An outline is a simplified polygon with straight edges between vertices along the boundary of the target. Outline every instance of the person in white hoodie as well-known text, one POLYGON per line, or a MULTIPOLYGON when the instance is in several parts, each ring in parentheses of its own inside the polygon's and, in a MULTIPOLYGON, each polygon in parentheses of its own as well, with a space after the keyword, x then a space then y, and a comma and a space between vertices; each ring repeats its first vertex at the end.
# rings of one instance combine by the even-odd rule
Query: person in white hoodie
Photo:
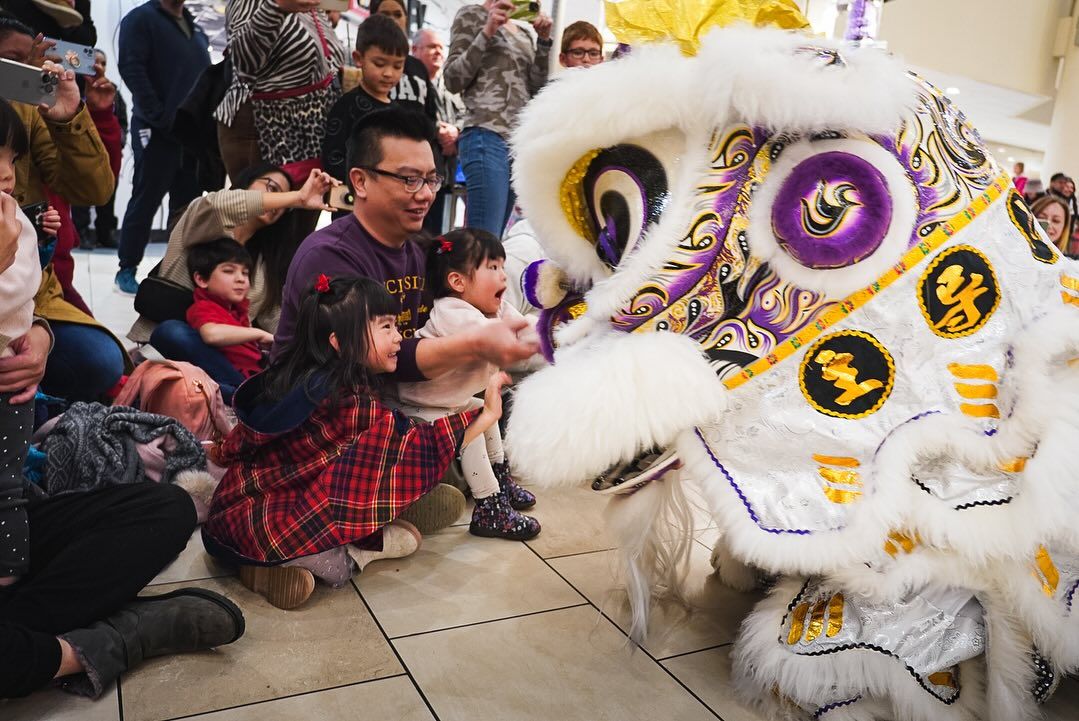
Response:
MULTIPOLYGON (((427 254, 426 285, 434 300, 427 323, 416 333, 419 338, 446 337, 490 323, 495 319, 510 320, 523 318, 505 299, 507 281, 503 266, 506 254, 501 242, 492 234, 484 230, 464 228, 435 238, 427 254)), ((540 533, 538 520, 518 512, 535 505, 535 496, 517 485, 510 474, 502 446, 500 431, 497 424, 461 449, 462 470, 476 503, 469 530, 474 535, 526 541, 540 533)), ((485 388, 491 375, 500 370, 492 364, 481 360, 458 367, 429 381, 398 384, 398 397, 405 413, 430 421, 447 415, 482 406, 482 401, 474 396, 485 388)))
MULTIPOLYGON (((28 139, 21 120, 9 103, 0 97, 0 200, 4 230, 9 235, 18 227, 18 238, 13 260, 0 273, 0 358, 15 355, 34 321, 34 296, 42 279, 36 226, 17 205, 11 195, 15 186, 15 160, 28 151, 28 139)), ((0 537, 0 586, 11 585, 27 572, 29 565, 29 533, 22 482, 22 467, 29 444, 33 422, 33 392, 0 393, 0 525, 5 531, 0 537)))

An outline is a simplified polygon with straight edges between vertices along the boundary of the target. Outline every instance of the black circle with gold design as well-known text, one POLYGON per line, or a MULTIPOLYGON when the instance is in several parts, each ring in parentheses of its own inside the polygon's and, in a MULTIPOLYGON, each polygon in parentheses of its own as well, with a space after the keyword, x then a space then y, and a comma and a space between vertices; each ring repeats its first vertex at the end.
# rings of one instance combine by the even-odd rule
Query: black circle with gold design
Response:
POLYGON ((891 393, 895 378, 894 360, 886 348, 872 335, 859 331, 839 331, 817 341, 804 356, 799 373, 799 382, 803 395, 818 412, 834 417, 848 419, 865 418, 880 409, 891 393))
POLYGON ((1009 215, 1013 223, 1021 233, 1030 246, 1030 251, 1033 257, 1040 262, 1048 264, 1056 263, 1060 257, 1053 249, 1039 234, 1037 221, 1029 206, 1016 190, 1012 189, 1009 193, 1007 200, 1009 215))
POLYGON ((987 257, 971 246, 960 245, 945 250, 935 258, 922 275, 918 285, 919 303, 924 318, 933 333, 943 338, 958 338, 968 336, 980 330, 990 318, 1000 303, 1000 288, 994 271, 987 257))

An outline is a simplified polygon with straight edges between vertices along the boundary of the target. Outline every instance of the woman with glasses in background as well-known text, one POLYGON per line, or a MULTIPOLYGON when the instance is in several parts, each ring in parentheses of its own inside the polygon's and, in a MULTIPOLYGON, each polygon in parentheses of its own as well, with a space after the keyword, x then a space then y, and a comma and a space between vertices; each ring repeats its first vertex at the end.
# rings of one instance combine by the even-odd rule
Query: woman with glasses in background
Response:
POLYGON ((172 230, 163 260, 151 273, 152 280, 141 288, 135 304, 141 314, 126 336, 139 344, 149 343, 166 358, 190 362, 202 368, 221 385, 225 398, 244 379, 219 351, 205 344, 197 332, 183 320, 194 286, 187 264, 188 248, 222 238, 231 238, 244 245, 254 259, 249 294, 249 316, 253 326, 274 334, 279 319, 283 286, 289 265, 306 232, 294 224, 296 209, 318 211, 326 209, 324 197, 333 183, 326 173, 313 169, 300 190, 293 190, 289 176, 280 168, 268 163, 257 163, 236 174, 233 189, 208 194, 193 201, 172 230))

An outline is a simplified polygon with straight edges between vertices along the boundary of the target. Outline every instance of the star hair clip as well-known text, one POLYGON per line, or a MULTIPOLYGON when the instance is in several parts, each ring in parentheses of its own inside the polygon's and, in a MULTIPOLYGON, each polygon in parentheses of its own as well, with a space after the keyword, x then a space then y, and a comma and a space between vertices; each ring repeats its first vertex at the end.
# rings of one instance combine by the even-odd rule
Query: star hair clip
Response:
POLYGON ((327 294, 330 290, 330 286, 331 278, 325 274, 320 274, 315 284, 314 289, 321 294, 327 294))

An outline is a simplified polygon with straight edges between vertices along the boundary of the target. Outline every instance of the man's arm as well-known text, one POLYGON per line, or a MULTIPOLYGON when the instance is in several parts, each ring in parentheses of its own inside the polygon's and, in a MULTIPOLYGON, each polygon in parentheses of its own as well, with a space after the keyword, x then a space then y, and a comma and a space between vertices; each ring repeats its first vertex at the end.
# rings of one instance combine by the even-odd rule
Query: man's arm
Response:
POLYGON ((485 360, 503 369, 530 357, 539 351, 538 343, 530 340, 520 340, 516 334, 529 324, 522 317, 510 320, 494 320, 482 326, 450 336, 420 339, 415 348, 416 367, 428 379, 436 378, 462 365, 478 360, 485 360))
POLYGON ((124 18, 120 26, 118 53, 118 68, 122 78, 132 95, 135 107, 153 128, 166 129, 165 107, 156 90, 147 70, 150 66, 153 49, 153 39, 149 31, 139 16, 140 8, 124 18))

